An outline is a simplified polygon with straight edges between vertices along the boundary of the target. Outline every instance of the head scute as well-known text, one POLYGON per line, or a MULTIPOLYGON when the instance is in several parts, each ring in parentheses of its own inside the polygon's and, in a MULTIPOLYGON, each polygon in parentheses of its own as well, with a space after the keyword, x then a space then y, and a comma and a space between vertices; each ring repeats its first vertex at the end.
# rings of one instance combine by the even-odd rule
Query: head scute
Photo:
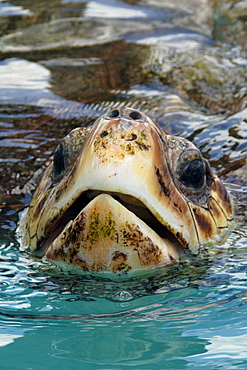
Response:
POLYGON ((226 189, 197 148, 188 140, 171 135, 164 131, 150 118, 141 112, 130 108, 119 108, 109 111, 88 128, 76 128, 59 142, 54 152, 52 160, 35 192, 23 222, 22 233, 23 241, 32 253, 42 255, 60 266, 80 273, 115 278, 127 278, 170 266, 182 260, 185 254, 198 252, 201 244, 220 233, 222 227, 227 227, 228 221, 232 216, 232 200, 226 189))

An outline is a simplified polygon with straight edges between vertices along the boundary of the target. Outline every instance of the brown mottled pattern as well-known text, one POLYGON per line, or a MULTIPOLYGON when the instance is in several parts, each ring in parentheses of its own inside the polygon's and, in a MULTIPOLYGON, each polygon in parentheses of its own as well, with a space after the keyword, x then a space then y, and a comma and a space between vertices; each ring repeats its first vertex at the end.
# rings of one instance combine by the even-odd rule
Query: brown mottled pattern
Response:
POLYGON ((214 198, 218 203, 226 216, 228 220, 232 219, 233 209, 233 203, 229 193, 223 185, 218 178, 216 179, 215 180, 215 189, 213 193, 213 196, 214 198))
POLYGON ((145 271, 153 266, 169 266, 179 261, 181 249, 185 249, 197 254, 201 243, 218 234, 221 228, 227 227, 233 213, 233 205, 230 195, 193 143, 165 132, 146 115, 128 108, 119 108, 101 117, 88 129, 79 128, 74 130, 58 143, 63 150, 57 152, 58 163, 63 163, 61 171, 52 162, 46 171, 34 195, 29 208, 23 219, 23 239, 33 252, 40 250, 49 259, 68 266, 76 267, 85 272, 92 273, 109 272, 115 275, 129 275, 136 271, 145 271), (198 188, 183 180, 183 175, 192 161, 201 161, 203 173, 202 186, 198 188))
POLYGON ((187 240, 184 238, 182 233, 176 232, 175 237, 176 235, 177 240, 180 242, 183 247, 187 249, 189 248, 189 244, 187 240))
POLYGON ((167 176, 164 174, 161 175, 160 170, 158 167, 156 170, 156 175, 162 191, 166 197, 170 197, 171 192, 170 190, 165 184, 163 179, 167 176))
POLYGON ((97 154, 102 161, 110 160, 108 158, 114 158, 122 161, 125 157, 125 155, 135 155, 136 150, 149 150, 150 144, 147 134, 143 131, 133 131, 133 127, 127 130, 114 130, 112 123, 106 129, 102 131, 95 137, 94 144, 94 149, 97 154))
POLYGON ((113 272, 116 273, 121 272, 125 274, 132 269, 130 265, 126 263, 128 258, 128 256, 127 254, 122 252, 117 251, 113 253, 111 267, 113 272))
POLYGON ((150 238, 146 237, 142 242, 142 243, 139 244, 133 249, 137 251, 141 264, 146 265, 155 264, 159 264, 160 261, 161 263, 162 253, 160 249, 157 245, 154 245, 150 238))
POLYGON ((209 221, 208 217, 204 216, 206 215, 202 213, 197 209, 193 208, 193 210, 196 220, 197 224, 203 231, 206 235, 212 235, 212 223, 210 222, 209 221))
POLYGON ((214 198, 210 197, 208 204, 209 210, 213 217, 216 223, 218 228, 222 228, 227 227, 227 219, 225 214, 220 206, 214 198))
POLYGON ((214 220, 209 210, 190 204, 193 214, 197 228, 198 235, 200 243, 201 242, 202 242, 217 234, 218 230, 218 229, 214 220))

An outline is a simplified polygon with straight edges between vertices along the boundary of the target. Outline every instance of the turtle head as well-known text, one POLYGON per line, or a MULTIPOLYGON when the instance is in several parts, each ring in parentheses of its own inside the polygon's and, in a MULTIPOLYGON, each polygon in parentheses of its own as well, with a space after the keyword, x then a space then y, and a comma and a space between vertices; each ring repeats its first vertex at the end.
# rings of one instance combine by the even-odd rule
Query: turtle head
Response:
POLYGON ((201 244, 216 235, 227 226, 232 217, 232 200, 226 189, 212 170, 197 148, 188 140, 174 136, 164 131, 151 119, 139 111, 127 108, 113 109, 101 117, 89 129, 79 128, 75 129, 59 143, 53 155, 53 159, 35 193, 26 215, 22 233, 25 241, 33 253, 40 254, 57 263, 87 273, 108 276, 132 276, 145 273, 152 268, 169 266, 178 262, 185 252, 197 253, 201 244))

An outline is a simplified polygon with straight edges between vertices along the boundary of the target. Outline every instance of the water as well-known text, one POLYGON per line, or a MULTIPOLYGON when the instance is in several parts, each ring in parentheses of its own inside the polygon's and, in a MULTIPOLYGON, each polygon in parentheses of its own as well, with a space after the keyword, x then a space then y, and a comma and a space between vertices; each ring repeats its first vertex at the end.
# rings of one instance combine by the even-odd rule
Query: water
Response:
POLYGON ((247 151, 246 26, 244 21, 247 10, 246 1, 223 1, 207 2, 201 0, 167 1, 122 1, 118 0, 81 2, 76 0, 26 1, 0 1, 0 262, 0 369, 58 369, 115 370, 133 368, 140 369, 247 369, 246 273, 247 257, 247 209, 246 166, 247 151), (48 263, 32 258, 20 249, 15 232, 20 211, 27 206, 43 165, 47 162, 59 139, 79 125, 89 125, 107 109, 126 105, 142 110, 158 121, 164 129, 188 138, 198 146, 224 180, 228 182, 238 205, 235 227, 222 240, 209 246, 203 255, 195 257, 190 264, 170 268, 153 276, 121 283, 66 275, 48 263))

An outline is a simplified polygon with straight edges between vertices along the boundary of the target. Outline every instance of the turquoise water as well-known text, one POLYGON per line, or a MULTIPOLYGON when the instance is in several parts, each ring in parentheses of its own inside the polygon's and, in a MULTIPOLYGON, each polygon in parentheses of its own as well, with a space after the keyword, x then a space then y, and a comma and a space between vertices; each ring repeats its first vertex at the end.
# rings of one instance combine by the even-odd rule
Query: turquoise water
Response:
POLYGON ((0 369, 54 369, 119 370, 132 368, 145 370, 162 369, 247 369, 247 283, 247 204, 246 171, 247 149, 246 68, 247 64, 246 33, 243 14, 247 11, 245 1, 206 2, 201 0, 179 2, 173 1, 81 1, 73 0, 21 1, 0 1, 0 263, 0 369), (47 262, 33 258, 20 248, 16 232, 20 212, 28 205, 40 173, 40 169, 49 159, 59 139, 75 127, 89 125, 108 108, 128 106, 143 110, 159 123, 164 129, 188 138, 198 146, 230 188, 238 205, 236 219, 232 229, 221 240, 209 244, 200 256, 195 257, 186 264, 170 268, 141 279, 119 282, 65 274, 47 262))
POLYGON ((38 261, 31 260, 29 256, 19 252, 13 243, 3 244, 1 248, 0 354, 1 358, 1 369, 48 369, 52 368, 115 369, 126 369, 134 366, 139 369, 185 369, 190 367, 208 369, 219 369, 223 367, 230 369, 245 369, 247 364, 246 305, 247 301, 246 280, 247 251, 245 231, 234 232, 220 248, 214 249, 207 261, 194 261, 193 266, 182 266, 171 269, 164 274, 139 280, 119 283, 101 280, 79 278, 75 276, 67 276, 38 261))

